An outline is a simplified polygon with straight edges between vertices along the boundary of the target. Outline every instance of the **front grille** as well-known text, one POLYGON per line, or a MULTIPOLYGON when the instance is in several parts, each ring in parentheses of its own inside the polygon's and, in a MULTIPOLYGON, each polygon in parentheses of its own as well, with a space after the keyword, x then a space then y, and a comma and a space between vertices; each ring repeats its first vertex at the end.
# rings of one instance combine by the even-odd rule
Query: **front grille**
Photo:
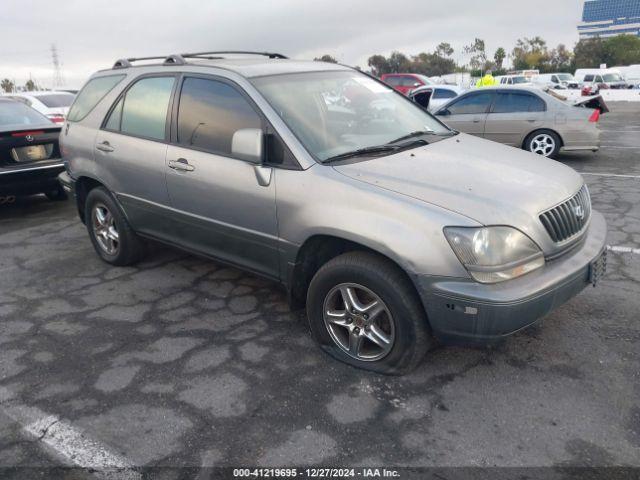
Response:
POLYGON ((553 241, 558 243, 563 242, 579 234, 587 224, 589 220, 591 212, 591 201, 586 183, 576 195, 563 203, 541 214, 539 218, 553 241))

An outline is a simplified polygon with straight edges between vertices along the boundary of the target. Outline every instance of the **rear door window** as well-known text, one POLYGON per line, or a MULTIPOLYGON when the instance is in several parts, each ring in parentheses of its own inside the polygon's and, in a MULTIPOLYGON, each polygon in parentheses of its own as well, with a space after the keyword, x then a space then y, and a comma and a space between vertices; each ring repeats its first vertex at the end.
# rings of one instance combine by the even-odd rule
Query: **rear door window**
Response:
POLYGON ((536 96, 525 92, 498 92, 492 109, 492 113, 505 113, 528 112, 539 112, 545 110, 545 104, 543 100, 536 96))
POLYGON ((390 76, 392 77, 386 77, 384 81, 389 85, 394 86, 400 86, 402 82, 402 77, 394 76, 390 76))
POLYGON ((487 112, 492 101, 493 93, 489 92, 479 92, 470 94, 462 98, 451 105, 447 109, 452 115, 471 114, 479 114, 487 112))
POLYGON ((87 83, 78 94, 68 113, 67 118, 68 121, 79 121, 85 118, 95 107, 126 75, 122 74, 120 75, 112 75, 94 78, 88 81, 87 83))
POLYGON ((456 97, 456 93, 450 90, 437 88, 436 90, 435 88, 433 95, 433 99, 448 99, 456 97))
POLYGON ((113 109, 105 125, 106 129, 117 131, 127 134, 157 140, 164 140, 167 122, 167 116, 171 95, 175 80, 174 76, 164 76, 162 77, 148 77, 139 80, 130 87, 117 103, 113 109))
POLYGON ((226 83, 216 80, 190 77, 186 77, 183 83, 178 110, 177 134, 178 143, 187 148, 195 148, 231 157, 231 147, 233 134, 239 129, 253 128, 262 129, 262 120, 247 99, 234 87, 226 83))

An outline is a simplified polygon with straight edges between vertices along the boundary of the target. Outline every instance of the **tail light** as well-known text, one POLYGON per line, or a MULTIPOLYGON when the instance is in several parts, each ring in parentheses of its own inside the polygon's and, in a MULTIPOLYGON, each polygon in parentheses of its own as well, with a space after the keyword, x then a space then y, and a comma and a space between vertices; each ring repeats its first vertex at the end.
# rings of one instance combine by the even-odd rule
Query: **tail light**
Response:
POLYGON ((52 122, 57 123, 64 123, 65 119, 64 115, 60 114, 51 114, 47 116, 52 122))
POLYGON ((593 123, 597 123, 599 121, 600 115, 600 111, 599 109, 595 109, 589 118, 589 122, 593 123))

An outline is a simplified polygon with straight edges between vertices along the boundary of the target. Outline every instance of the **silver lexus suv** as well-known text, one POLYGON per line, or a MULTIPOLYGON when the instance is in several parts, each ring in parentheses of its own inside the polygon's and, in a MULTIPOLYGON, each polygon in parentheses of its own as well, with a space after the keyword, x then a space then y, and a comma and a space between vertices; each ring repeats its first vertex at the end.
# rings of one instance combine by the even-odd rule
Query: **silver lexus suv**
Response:
POLYGON ((66 167, 60 181, 75 195, 78 211, 98 255, 112 265, 129 265, 142 257, 146 238, 160 241, 267 277, 285 286, 292 309, 305 307, 312 336, 327 353, 354 366, 389 374, 401 374, 418 365, 435 338, 485 342, 498 339, 528 326, 596 281, 604 273, 606 225, 602 215, 592 210, 587 186, 574 170, 554 161, 452 130, 410 100, 374 78, 343 65, 289 60, 280 54, 247 52, 207 52, 154 58, 118 60, 112 68, 95 73, 82 89, 70 110, 59 140, 66 167))

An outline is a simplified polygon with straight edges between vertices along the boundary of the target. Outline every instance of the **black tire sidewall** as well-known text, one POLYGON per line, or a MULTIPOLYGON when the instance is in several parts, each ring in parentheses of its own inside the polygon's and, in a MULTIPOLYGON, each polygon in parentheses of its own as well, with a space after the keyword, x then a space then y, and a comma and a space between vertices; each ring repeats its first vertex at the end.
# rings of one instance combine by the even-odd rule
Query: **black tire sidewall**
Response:
POLYGON ((339 360, 356 367, 385 374, 395 374, 404 373, 414 356, 418 341, 426 336, 416 330, 422 326, 417 322, 423 322, 424 330, 428 329, 424 313, 416 319, 416 312, 407 307, 402 297, 410 293, 406 292, 399 293, 396 289, 406 287, 402 285, 391 285, 373 269, 366 269, 360 268, 350 265, 333 265, 328 268, 320 270, 310 284, 307 300, 307 315, 312 336, 324 351, 339 360), (350 356, 337 346, 331 337, 324 323, 323 309, 326 296, 333 287, 343 283, 355 283, 365 286, 379 296, 387 306, 394 320, 395 332, 395 342, 391 352, 379 361, 360 361, 350 356))

